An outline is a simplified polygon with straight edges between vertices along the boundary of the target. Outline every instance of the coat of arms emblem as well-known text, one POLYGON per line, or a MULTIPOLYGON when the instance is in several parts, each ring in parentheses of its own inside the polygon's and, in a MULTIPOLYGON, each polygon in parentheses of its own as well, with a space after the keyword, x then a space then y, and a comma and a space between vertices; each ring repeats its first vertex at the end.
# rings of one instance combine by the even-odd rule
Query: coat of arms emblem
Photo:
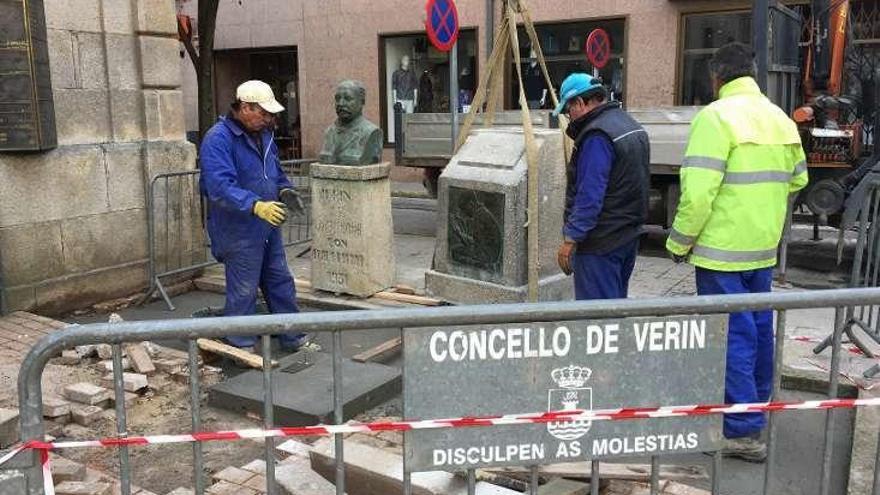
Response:
MULTIPOLYGON (((592 372, 590 368, 572 365, 562 368, 554 369, 551 373, 551 377, 559 388, 551 388, 548 392, 548 411, 592 410, 592 388, 584 387, 592 372)), ((560 440, 569 441, 578 439, 585 435, 591 428, 591 421, 583 420, 575 420, 573 421, 547 422, 547 430, 552 436, 560 440)))

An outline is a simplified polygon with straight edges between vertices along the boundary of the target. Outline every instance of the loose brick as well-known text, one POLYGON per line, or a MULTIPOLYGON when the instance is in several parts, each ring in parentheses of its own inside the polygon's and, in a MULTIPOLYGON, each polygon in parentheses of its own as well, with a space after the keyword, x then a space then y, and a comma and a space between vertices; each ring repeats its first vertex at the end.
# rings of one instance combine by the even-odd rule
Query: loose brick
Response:
POLYGON ((51 465, 53 480, 56 484, 70 481, 75 482, 81 482, 85 480, 86 473, 86 469, 84 465, 78 463, 62 457, 57 456, 52 458, 51 465))
POLYGON ((75 350, 81 358, 88 358, 96 355, 97 349, 97 345, 82 345, 80 346, 75 346, 75 350))
POLYGON ((242 467, 243 470, 249 471, 256 474, 264 475, 266 472, 266 465, 265 460, 257 459, 253 461, 242 467))
POLYGON ((174 359, 158 359, 153 362, 156 368, 160 371, 167 374, 171 374, 183 372, 187 365, 186 361, 174 359))
POLYGON ((71 403, 59 397, 50 396, 43 399, 43 416, 49 418, 58 418, 70 415, 71 403))
POLYGON ((69 400, 79 403, 89 405, 95 405, 107 401, 111 398, 111 393, 108 389, 85 382, 75 384, 64 387, 64 396, 69 400))
POLYGON ((79 354, 74 350, 64 350, 57 362, 62 365, 76 365, 81 362, 81 358, 79 354))
POLYGON ((226 481, 230 482, 230 483, 242 485, 255 476, 252 472, 231 466, 230 466, 214 474, 212 478, 215 482, 226 481))
POLYGON ((209 495, 257 495, 258 492, 248 488, 237 485, 224 481, 220 481, 207 489, 206 492, 209 495))
POLYGON ((181 487, 180 487, 170 492, 166 495, 194 495, 194 494, 193 490, 181 487))
POLYGON ((0 408, 0 448, 6 448, 19 441, 20 436, 19 431, 19 413, 17 409, 0 408))
POLYGON ((143 344, 131 344, 126 346, 125 350, 127 355, 131 362, 134 371, 149 376, 156 372, 156 368, 145 347, 143 344))
POLYGON ((100 344, 96 346, 96 351, 99 358, 103 360, 112 359, 113 353, 111 345, 107 344, 100 344))
POLYGON ((74 422, 83 426, 88 426, 101 418, 104 411, 101 407, 95 406, 86 406, 75 406, 71 408, 71 414, 74 422))
MULTIPOLYGON (((148 380, 145 375, 136 373, 123 373, 123 387, 125 391, 132 392, 136 392, 144 389, 149 386, 148 380)), ((115 388, 113 374, 102 377, 102 384, 106 387, 111 389, 115 388)))
POLYGON ((242 485, 248 488, 250 488, 259 492, 265 492, 267 485, 267 478, 263 475, 256 475, 242 485))
POLYGON ((97 482, 74 482, 68 481, 60 484, 55 487, 55 491, 56 495, 110 495, 111 491, 111 486, 109 483, 97 482))
MULTIPOLYGON (((98 363, 99 368, 100 368, 104 371, 108 372, 112 372, 114 368, 113 363, 113 359, 109 360, 105 360, 98 363)), ((127 371, 132 369, 130 361, 128 358, 123 358, 122 363, 123 371, 127 371)))

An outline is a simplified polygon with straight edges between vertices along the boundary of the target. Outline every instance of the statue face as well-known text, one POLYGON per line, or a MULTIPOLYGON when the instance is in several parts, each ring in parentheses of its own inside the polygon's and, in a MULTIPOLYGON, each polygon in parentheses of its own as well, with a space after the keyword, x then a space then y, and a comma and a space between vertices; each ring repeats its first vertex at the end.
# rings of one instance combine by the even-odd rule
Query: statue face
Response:
POLYGON ((337 116, 342 123, 347 123, 352 121, 362 114, 363 106, 364 102, 360 100, 356 90, 349 88, 340 88, 335 95, 335 104, 337 116))

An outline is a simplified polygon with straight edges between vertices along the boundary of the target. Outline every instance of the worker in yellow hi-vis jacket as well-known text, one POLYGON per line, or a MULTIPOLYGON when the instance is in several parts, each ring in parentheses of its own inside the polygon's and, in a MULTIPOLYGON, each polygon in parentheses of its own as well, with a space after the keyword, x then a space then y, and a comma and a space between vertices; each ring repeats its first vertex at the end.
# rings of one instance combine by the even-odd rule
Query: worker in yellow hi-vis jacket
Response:
MULTIPOLYGON (((752 50, 745 45, 734 43, 720 48, 710 62, 710 71, 718 99, 697 114, 693 122, 685 158, 680 171, 681 195, 677 213, 666 246, 677 262, 687 260, 696 267, 697 290, 700 295, 769 292, 779 243, 786 218, 789 197, 808 183, 807 166, 797 127, 787 115, 762 94, 755 80, 755 65, 752 50)), ((770 399, 773 377, 773 324, 771 311, 730 313, 725 394, 727 403, 763 402, 770 399)), ((761 463, 766 457, 766 445, 757 438, 767 421, 763 413, 728 414, 724 420, 725 454, 761 463)))

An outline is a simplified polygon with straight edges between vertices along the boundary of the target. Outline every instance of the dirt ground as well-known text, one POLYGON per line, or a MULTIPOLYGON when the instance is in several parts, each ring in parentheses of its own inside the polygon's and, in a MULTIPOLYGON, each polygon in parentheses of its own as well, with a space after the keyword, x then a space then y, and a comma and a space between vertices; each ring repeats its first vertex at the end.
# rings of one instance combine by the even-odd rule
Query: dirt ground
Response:
MULTIPOLYGON (((175 382, 166 374, 159 372, 149 378, 150 389, 139 396, 127 409, 127 423, 130 435, 148 434, 177 434, 191 432, 191 420, 188 384, 175 382)), ((133 484, 162 495, 179 487, 191 487, 193 483, 193 452, 191 444, 173 444, 165 446, 133 447, 129 449, 133 484)), ((262 442, 244 440, 235 442, 209 442, 203 444, 205 473, 209 475, 228 466, 242 466, 257 458, 263 458, 265 449, 262 442)), ((87 359, 81 364, 72 366, 49 364, 43 376, 43 397, 59 396, 66 385, 81 382, 98 384, 105 373, 99 368, 98 359, 87 359)), ((104 417, 86 428, 74 423, 62 424, 46 419, 46 432, 60 440, 84 440, 115 436, 116 430, 114 407, 105 410, 104 417)), ((259 418, 251 418, 207 407, 205 393, 202 393, 202 431, 212 431, 255 428, 261 427, 259 418)), ((71 449, 57 452, 62 456, 114 477, 119 477, 117 453, 110 449, 71 449)), ((16 407, 18 403, 16 386, 19 364, 0 364, 0 407, 16 407)), ((223 376, 218 372, 203 373, 202 390, 218 382, 223 376)))

